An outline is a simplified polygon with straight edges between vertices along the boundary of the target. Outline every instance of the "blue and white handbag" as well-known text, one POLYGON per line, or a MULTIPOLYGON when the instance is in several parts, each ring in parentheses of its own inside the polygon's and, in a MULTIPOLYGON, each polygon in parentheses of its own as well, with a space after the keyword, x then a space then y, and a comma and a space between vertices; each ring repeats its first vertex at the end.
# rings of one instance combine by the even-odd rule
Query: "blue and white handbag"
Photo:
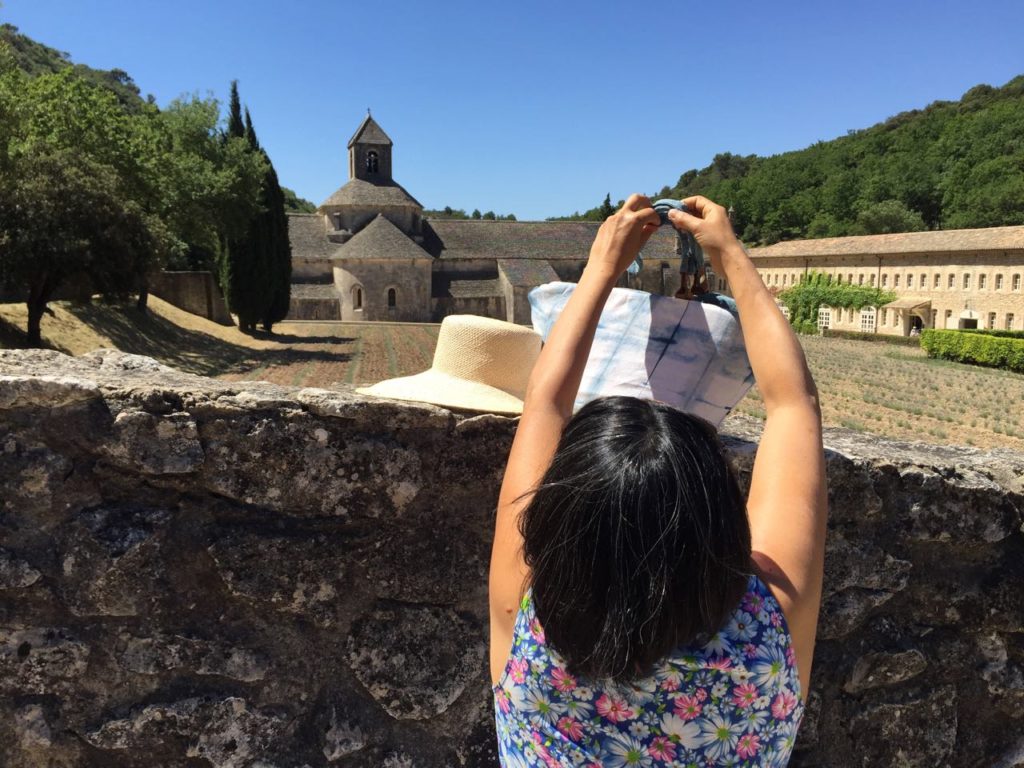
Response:
MULTIPOLYGON (((688 301, 624 288, 614 288, 603 310, 575 403, 575 409, 600 396, 625 395, 657 400, 703 418, 717 427, 751 387, 754 381, 737 316, 726 307, 735 307, 730 298, 708 293, 688 301)), ((576 286, 572 283, 554 282, 539 286, 529 293, 534 330, 545 340, 576 286)))

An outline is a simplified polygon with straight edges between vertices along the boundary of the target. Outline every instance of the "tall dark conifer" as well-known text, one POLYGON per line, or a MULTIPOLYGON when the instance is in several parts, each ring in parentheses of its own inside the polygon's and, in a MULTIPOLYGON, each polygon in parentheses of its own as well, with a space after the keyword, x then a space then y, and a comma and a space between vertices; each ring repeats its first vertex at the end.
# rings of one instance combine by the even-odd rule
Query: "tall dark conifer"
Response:
MULTIPOLYGON (((221 259, 220 275, 222 288, 230 311, 237 315, 240 329, 244 331, 252 331, 263 314, 263 309, 267 301, 266 274, 258 248, 254 243, 252 225, 244 235, 230 239, 225 243, 221 259)), ((232 81, 231 88, 227 134, 229 138, 246 138, 247 134, 242 114, 241 104, 238 92, 237 81, 232 81)))
POLYGON ((290 302, 291 256, 284 194, 280 186, 276 172, 269 157, 259 144, 248 109, 245 109, 245 124, 246 136, 253 150, 261 152, 267 163, 267 172, 264 179, 261 197, 263 212, 256 217, 251 228, 251 240, 265 279, 261 292, 261 323, 264 330, 271 331, 273 324, 282 320, 287 316, 290 302))

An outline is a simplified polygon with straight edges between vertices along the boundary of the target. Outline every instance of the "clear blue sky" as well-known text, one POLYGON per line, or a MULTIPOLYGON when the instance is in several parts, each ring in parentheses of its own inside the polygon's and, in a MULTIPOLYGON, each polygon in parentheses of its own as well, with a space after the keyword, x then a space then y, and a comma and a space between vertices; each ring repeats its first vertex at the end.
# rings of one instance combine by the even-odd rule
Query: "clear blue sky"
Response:
POLYGON ((955 99, 977 83, 1000 85, 1024 71, 1024 1, 866 0, 857 3, 708 0, 702 3, 547 2, 351 2, 340 0, 89 0, 3 0, 0 17, 40 42, 70 53, 74 61, 105 69, 122 67, 162 105, 185 93, 211 93, 225 101, 233 77, 283 183, 317 204, 347 180, 346 143, 369 107, 395 143, 394 177, 427 207, 479 208, 531 219, 563 214, 597 205, 607 191, 617 200, 634 191, 655 192, 691 167, 704 167, 717 152, 772 154, 803 147, 940 99, 955 99))

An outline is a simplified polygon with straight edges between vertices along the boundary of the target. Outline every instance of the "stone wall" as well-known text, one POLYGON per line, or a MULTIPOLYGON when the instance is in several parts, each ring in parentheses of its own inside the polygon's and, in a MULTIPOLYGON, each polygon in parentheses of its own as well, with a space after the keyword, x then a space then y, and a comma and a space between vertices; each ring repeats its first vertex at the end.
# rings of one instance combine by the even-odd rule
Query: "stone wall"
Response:
POLYGON ((341 321, 341 297, 335 298, 309 298, 297 297, 292 295, 286 320, 327 321, 341 321))
POLYGON ((448 297, 435 297, 431 299, 431 317, 433 322, 440 322, 446 316, 456 314, 470 314, 502 320, 506 320, 506 305, 504 296, 448 297))
POLYGON ((148 292, 179 308, 223 325, 234 325, 223 297, 211 273, 205 271, 160 272, 150 275, 148 292))
MULTIPOLYGON (((494 766, 486 655, 486 574, 493 509, 514 421, 494 416, 466 417, 428 406, 369 401, 352 393, 211 380, 178 373, 147 359, 108 351, 73 358, 46 351, 0 351, 0 765, 100 767, 494 766)), ((1024 458, 1006 453, 903 444, 843 431, 827 433, 831 509, 825 601, 807 716, 799 737, 794 766, 1024 766, 1024 534, 1024 458)), ((729 446, 744 477, 748 477, 756 433, 749 422, 729 421, 729 446)))

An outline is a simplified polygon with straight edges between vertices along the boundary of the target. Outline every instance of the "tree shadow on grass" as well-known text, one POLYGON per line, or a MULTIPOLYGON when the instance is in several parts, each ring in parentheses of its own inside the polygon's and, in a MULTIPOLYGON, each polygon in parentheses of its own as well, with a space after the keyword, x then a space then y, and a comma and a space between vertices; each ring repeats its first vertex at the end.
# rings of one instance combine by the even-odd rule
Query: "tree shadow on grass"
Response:
MULTIPOLYGON (((16 324, 8 321, 4 318, 0 318, 0 349, 25 349, 36 348, 29 345, 27 339, 27 332, 16 324)), ((72 354, 71 350, 44 338, 41 348, 68 354, 72 354)), ((45 316, 43 322, 46 322, 45 316)))
MULTIPOLYGON (((345 362, 351 359, 351 353, 321 350, 273 349, 266 350, 254 349, 200 332, 185 329, 152 312, 143 313, 130 306, 113 306, 98 304, 68 305, 67 310, 82 322, 109 338, 118 349, 127 352, 151 357, 165 364, 186 372, 207 376, 244 373, 258 368, 308 362, 345 362)), ((331 338, 330 343, 344 343, 351 340, 343 337, 331 338)))
POLYGON ((250 335, 254 338, 269 342, 293 344, 295 343, 308 344, 346 343, 354 341, 355 337, 337 336, 303 336, 285 333, 268 333, 261 330, 257 330, 250 335))

